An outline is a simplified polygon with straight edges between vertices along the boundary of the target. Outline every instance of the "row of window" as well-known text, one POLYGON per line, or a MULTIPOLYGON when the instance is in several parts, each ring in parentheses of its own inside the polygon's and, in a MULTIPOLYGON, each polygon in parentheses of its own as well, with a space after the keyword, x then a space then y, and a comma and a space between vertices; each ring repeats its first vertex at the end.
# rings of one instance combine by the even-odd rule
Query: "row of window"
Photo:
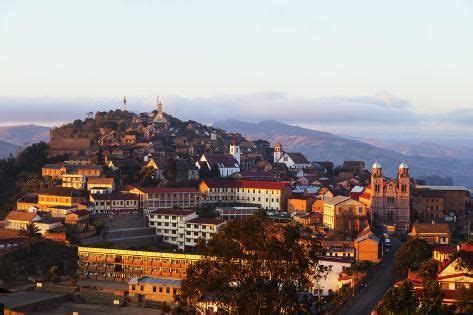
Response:
POLYGON ((233 192, 256 193, 261 194, 262 192, 268 194, 275 194, 275 191, 277 194, 276 190, 266 190, 246 188, 209 188, 209 192, 213 193, 222 192, 233 192))

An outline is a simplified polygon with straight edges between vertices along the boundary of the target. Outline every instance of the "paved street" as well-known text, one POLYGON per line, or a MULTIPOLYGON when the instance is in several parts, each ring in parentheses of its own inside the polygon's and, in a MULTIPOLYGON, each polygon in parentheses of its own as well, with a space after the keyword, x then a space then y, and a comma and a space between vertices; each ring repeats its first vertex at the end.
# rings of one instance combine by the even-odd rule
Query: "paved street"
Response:
POLYGON ((399 240, 391 237, 392 246, 390 251, 384 258, 383 266, 369 281, 366 288, 362 288, 360 292, 354 297, 349 300, 344 307, 340 310, 339 314, 362 315, 369 314, 381 299, 387 290, 391 287, 395 280, 395 278, 391 271, 394 261, 394 254, 401 244, 399 240))

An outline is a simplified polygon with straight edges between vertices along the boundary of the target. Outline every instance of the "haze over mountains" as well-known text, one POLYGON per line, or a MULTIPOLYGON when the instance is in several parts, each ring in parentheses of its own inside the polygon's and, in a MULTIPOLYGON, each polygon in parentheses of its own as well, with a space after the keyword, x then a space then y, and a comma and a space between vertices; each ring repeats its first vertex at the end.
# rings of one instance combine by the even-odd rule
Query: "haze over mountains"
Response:
MULTIPOLYGON (((307 156, 309 160, 316 161, 330 160, 338 164, 346 160, 364 160, 368 168, 376 159, 382 164, 386 175, 395 176, 399 162, 408 161, 414 176, 435 175, 452 177, 455 184, 473 187, 473 150, 466 147, 449 147, 431 142, 400 141, 357 138, 353 136, 341 136, 326 132, 290 125, 272 120, 268 120, 255 123, 236 120, 226 120, 214 123, 214 127, 224 129, 230 132, 237 132, 252 140, 261 139, 267 140, 273 145, 278 142, 282 144, 285 151, 301 152, 307 156)), ((5 157, 11 154, 15 154, 20 148, 32 143, 40 141, 49 141, 49 127, 30 125, 0 127, 0 157, 5 157)))
POLYGON ((434 175, 449 176, 453 178, 455 184, 473 186, 473 159, 466 159, 444 155, 438 153, 434 156, 421 155, 417 152, 402 154, 403 147, 396 148, 380 147, 354 139, 349 139, 329 133, 285 124, 280 122, 271 120, 254 123, 234 120, 215 122, 214 126, 232 132, 237 132, 251 140, 262 139, 269 141, 273 144, 280 142, 286 152, 300 152, 306 155, 309 160, 316 161, 323 161, 328 160, 338 163, 348 160, 364 160, 368 168, 376 159, 382 164, 386 175, 391 176, 395 175, 399 164, 403 161, 409 162, 413 176, 434 175))
POLYGON ((47 127, 39 126, 31 124, 26 125, 4 126, 0 126, 0 158, 6 157, 11 154, 15 154, 20 148, 37 142, 44 141, 48 141, 49 137, 49 128, 47 127))

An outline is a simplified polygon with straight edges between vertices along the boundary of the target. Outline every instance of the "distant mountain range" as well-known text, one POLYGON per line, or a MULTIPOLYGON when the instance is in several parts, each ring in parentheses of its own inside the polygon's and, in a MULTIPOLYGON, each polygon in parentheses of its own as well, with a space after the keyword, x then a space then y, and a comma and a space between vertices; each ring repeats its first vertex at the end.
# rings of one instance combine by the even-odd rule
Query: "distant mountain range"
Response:
POLYGON ((11 154, 15 155, 16 152, 23 147, 27 146, 34 143, 42 141, 48 141, 49 137, 49 129, 50 128, 31 124, 29 125, 1 126, 0 127, 0 159, 8 156, 11 154))
POLYGON ((3 126, 0 126, 0 140, 5 141, 18 146, 26 146, 36 142, 45 141, 49 141, 49 132, 50 128, 32 124, 27 125, 3 126))
POLYGON ((382 164, 386 176, 394 176, 400 163, 405 160, 410 166, 413 176, 439 175, 452 177, 455 184, 473 186, 473 159, 460 158, 447 155, 442 156, 437 149, 435 156, 421 155, 421 147, 413 154, 402 154, 402 146, 395 150, 395 145, 390 148, 382 147, 360 141, 339 136, 329 133, 290 125, 275 121, 262 121, 258 123, 253 123, 234 120, 215 122, 214 127, 225 129, 229 132, 238 132, 250 140, 263 139, 269 141, 273 145, 280 142, 286 152, 301 152, 311 161, 322 161, 329 160, 339 164, 346 160, 364 160, 368 169, 376 159, 382 164))

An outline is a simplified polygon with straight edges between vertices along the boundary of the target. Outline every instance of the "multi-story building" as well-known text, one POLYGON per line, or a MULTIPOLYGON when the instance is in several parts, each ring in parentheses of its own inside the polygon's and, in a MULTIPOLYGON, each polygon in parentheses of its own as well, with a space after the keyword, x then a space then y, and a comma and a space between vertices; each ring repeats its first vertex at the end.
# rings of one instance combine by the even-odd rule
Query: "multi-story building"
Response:
POLYGON ((419 238, 424 240, 431 244, 440 244, 442 245, 449 244, 451 235, 449 225, 446 223, 437 224, 421 223, 415 223, 412 228, 411 232, 409 234, 410 237, 415 238, 419 238))
POLYGON ((372 167, 371 180, 370 184, 359 198, 359 201, 367 205, 371 214, 381 221, 384 224, 394 226, 399 230, 406 231, 410 222, 410 186, 411 182, 408 165, 403 162, 399 166, 397 179, 387 179, 383 176, 382 167, 379 162, 375 162, 372 167))
POLYGON ((67 207, 69 208, 77 206, 79 204, 87 201, 87 199, 82 192, 82 191, 67 187, 52 187, 41 191, 38 195, 38 208, 42 210, 48 210, 52 207, 67 207))
POLYGON ((426 219, 434 219, 437 214, 437 216, 446 215, 453 213, 456 215, 464 215, 465 213, 466 204, 469 202, 470 194, 469 190, 465 187, 461 186, 434 186, 416 185, 413 194, 413 205, 420 214, 424 214, 426 219))
POLYGON ((64 174, 62 177, 62 187, 66 187, 73 188, 79 190, 83 190, 86 186, 86 178, 84 175, 72 174, 64 174))
POLYGON ((331 230, 344 229, 352 229, 352 233, 354 231, 358 232, 364 229, 367 224, 367 209, 366 205, 349 197, 341 196, 337 196, 328 200, 324 200, 323 224, 331 230))
POLYGON ((92 214, 110 214, 108 213, 118 214, 135 213, 139 212, 139 196, 129 193, 110 193, 106 194, 90 194, 90 201, 92 205, 92 214))
POLYGON ((87 178, 92 177, 99 177, 103 175, 103 168, 98 165, 71 164, 47 164, 42 167, 42 176, 44 177, 48 176, 55 179, 57 178, 61 179, 65 174, 78 175, 82 175, 87 178))
POLYGON ((94 189, 103 188, 105 188, 111 191, 115 191, 115 180, 114 178, 102 177, 97 177, 95 178, 89 178, 87 181, 87 190, 90 191, 94 189))
POLYGON ((132 278, 128 283, 128 290, 130 298, 137 298, 139 303, 148 301, 155 302, 159 302, 176 303, 176 297, 179 296, 181 289, 181 284, 182 280, 178 279, 159 278, 146 276, 139 278, 132 278))
POLYGON ((146 216, 153 210, 179 208, 184 209, 195 208, 200 206, 202 202, 202 195, 200 191, 191 187, 180 187, 176 188, 166 187, 133 187, 128 191, 131 193, 139 196, 140 208, 146 216))
POLYGON ((18 199, 16 204, 17 208, 17 210, 27 210, 31 207, 37 207, 38 205, 38 194, 32 193, 28 193, 24 195, 19 199, 18 199))
POLYGON ((247 205, 256 206, 261 209, 268 210, 285 211, 287 208, 287 200, 291 195, 291 190, 287 182, 277 181, 260 181, 238 180, 205 180, 200 183, 199 188, 204 198, 204 203, 211 205, 222 206, 247 205))
POLYGON ((156 210, 151 212, 149 216, 149 226, 156 228, 156 234, 162 236, 164 242, 174 245, 176 245, 179 250, 190 250, 194 248, 200 238, 207 240, 211 239, 214 235, 224 223, 222 220, 198 218, 196 212, 192 210, 175 210, 170 209, 166 210, 156 210))
POLYGON ((171 253, 144 251, 83 247, 78 247, 79 269, 79 276, 84 279, 106 280, 123 281, 128 282, 131 278, 147 276, 181 279, 186 278, 188 266, 201 259, 200 255, 177 253, 171 253))

